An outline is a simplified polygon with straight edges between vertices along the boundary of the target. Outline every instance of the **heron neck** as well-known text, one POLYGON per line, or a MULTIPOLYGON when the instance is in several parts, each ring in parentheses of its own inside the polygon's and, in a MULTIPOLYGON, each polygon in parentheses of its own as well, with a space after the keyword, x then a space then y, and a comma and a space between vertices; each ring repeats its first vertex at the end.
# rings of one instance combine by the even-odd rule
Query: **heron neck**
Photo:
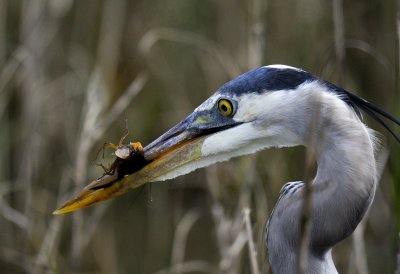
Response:
MULTIPOLYGON (((323 90, 316 90, 306 86, 289 95, 285 103, 296 107, 284 107, 276 108, 277 118, 284 117, 284 123, 276 119, 286 127, 274 132, 289 132, 288 136, 296 136, 283 145, 290 145, 299 140, 298 144, 306 145, 309 152, 314 153, 318 167, 316 177, 312 180, 311 221, 311 226, 308 268, 308 273, 337 273, 330 254, 331 248, 350 235, 358 225, 372 201, 374 195, 376 183, 376 164, 374 156, 374 149, 373 136, 367 128, 359 119, 351 108, 342 100, 333 94, 323 90)), ((274 273, 294 273, 297 268, 297 261, 300 220, 303 213, 304 184, 298 182, 289 184, 283 190, 268 224, 268 234, 267 241, 270 260, 274 273)))
POLYGON ((314 184, 336 184, 341 188, 358 192, 358 195, 365 195, 369 196, 376 182, 376 163, 374 155, 374 149, 373 136, 365 125, 359 119, 351 109, 346 106, 347 110, 333 108, 322 110, 317 118, 317 130, 307 145, 314 151, 318 167, 317 173, 314 179, 314 184))
POLYGON ((376 163, 374 155, 374 149, 373 136, 365 125, 361 122, 352 109, 342 102, 336 102, 339 104, 327 107, 323 104, 318 114, 315 133, 309 145, 315 154, 318 167, 316 176, 313 181, 313 222, 320 225, 313 226, 311 245, 313 254, 324 254, 339 242, 349 236, 355 229, 369 207, 375 194, 376 182, 376 163))

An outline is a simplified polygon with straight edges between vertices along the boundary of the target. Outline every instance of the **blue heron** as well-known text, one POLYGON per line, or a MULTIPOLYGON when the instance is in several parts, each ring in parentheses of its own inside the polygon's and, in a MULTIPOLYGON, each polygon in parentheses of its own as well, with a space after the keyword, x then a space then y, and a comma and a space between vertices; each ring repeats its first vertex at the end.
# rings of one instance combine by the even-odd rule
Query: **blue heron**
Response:
MULTIPOLYGON (((119 176, 115 182, 108 175, 95 181, 87 187, 77 199, 55 213, 62 213, 74 210, 123 193, 146 183, 174 178, 200 168, 238 156, 253 153, 268 147, 286 147, 302 145, 313 151, 318 167, 315 177, 311 181, 312 186, 310 239, 308 248, 307 273, 337 273, 331 254, 332 248, 352 233, 365 215, 373 200, 377 184, 377 164, 375 156, 377 145, 376 134, 361 121, 361 109, 382 125, 399 141, 399 139, 383 119, 388 119, 400 125, 399 121, 389 114, 368 102, 348 92, 301 69, 282 65, 270 65, 252 70, 223 85, 214 94, 198 107, 188 117, 144 148, 144 164, 130 175, 119 176)), ((273 273, 296 273, 298 268, 300 227, 305 190, 305 182, 290 182, 283 186, 279 198, 267 224, 265 238, 273 273)))

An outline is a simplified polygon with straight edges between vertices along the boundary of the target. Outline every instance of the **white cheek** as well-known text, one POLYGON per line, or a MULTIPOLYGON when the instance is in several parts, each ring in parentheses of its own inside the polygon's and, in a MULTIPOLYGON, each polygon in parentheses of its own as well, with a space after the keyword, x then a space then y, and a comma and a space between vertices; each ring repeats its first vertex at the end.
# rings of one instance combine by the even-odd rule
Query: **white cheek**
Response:
POLYGON ((276 91, 272 92, 267 92, 261 95, 257 93, 251 93, 241 96, 237 112, 234 117, 234 120, 248 122, 256 120, 262 118, 266 115, 270 117, 277 114, 281 112, 287 101, 289 91, 276 91))
POLYGON ((235 127, 212 135, 205 140, 202 147, 202 156, 206 156, 214 154, 218 154, 222 152, 227 152, 238 148, 249 142, 249 138, 254 138, 257 133, 256 132, 253 127, 249 122, 245 124, 241 125, 235 127))
POLYGON ((264 129, 257 127, 251 123, 246 123, 213 135, 212 135, 205 140, 202 147, 202 156, 210 156, 217 155, 222 158, 219 161, 242 155, 250 154, 268 147, 284 147, 302 144, 301 138, 294 133, 280 126, 274 126, 264 129))

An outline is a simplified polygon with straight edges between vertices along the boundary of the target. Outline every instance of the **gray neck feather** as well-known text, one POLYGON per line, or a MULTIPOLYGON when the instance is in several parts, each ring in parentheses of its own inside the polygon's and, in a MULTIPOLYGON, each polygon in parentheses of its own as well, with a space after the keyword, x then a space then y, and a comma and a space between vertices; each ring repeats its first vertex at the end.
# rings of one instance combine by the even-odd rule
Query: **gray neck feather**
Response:
MULTIPOLYGON (((304 104, 299 106, 300 110, 290 118, 289 130, 294 131, 298 134, 310 151, 314 152, 318 166, 317 173, 313 181, 311 231, 311 237, 309 250, 308 273, 337 273, 331 257, 331 248, 352 233, 371 204, 376 189, 376 162, 374 156, 374 136, 355 114, 353 110, 340 99, 324 90, 315 91, 306 88, 298 94, 304 104), (298 120, 307 116, 308 119, 298 120)), ((302 214, 302 207, 303 187, 297 191, 283 192, 270 218, 268 226, 267 244, 271 265, 274 273, 296 273, 299 231, 299 219, 302 214)))

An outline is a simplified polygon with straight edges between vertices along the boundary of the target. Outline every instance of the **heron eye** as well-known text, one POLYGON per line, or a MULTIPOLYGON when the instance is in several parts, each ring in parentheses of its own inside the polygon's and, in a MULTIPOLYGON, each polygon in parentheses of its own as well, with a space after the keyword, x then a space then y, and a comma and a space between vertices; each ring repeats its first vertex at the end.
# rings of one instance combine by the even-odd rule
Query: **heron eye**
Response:
POLYGON ((225 99, 220 99, 218 102, 218 108, 222 115, 227 116, 231 116, 233 113, 233 106, 231 102, 229 100, 225 99))

